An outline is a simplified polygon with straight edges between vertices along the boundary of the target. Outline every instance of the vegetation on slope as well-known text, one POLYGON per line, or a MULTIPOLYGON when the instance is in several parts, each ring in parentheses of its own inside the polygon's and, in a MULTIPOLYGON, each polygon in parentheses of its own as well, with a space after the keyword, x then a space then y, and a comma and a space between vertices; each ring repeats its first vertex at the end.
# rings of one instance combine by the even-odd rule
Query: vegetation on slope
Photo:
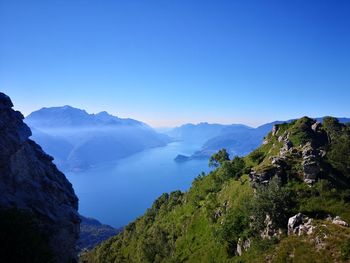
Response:
POLYGON ((332 262, 346 262, 350 260, 350 228, 334 224, 328 219, 338 216, 350 223, 350 130, 349 125, 343 125, 333 118, 325 118, 323 126, 308 118, 304 117, 291 123, 278 125, 266 137, 263 145, 244 158, 236 157, 229 161, 225 152, 221 151, 212 157, 210 164, 218 167, 214 172, 199 175, 193 182, 188 192, 184 193, 177 191, 160 196, 143 216, 128 225, 123 232, 103 243, 81 257, 81 262, 332 262), (288 219, 297 213, 301 213, 313 219, 313 231, 299 236, 288 232, 288 219))

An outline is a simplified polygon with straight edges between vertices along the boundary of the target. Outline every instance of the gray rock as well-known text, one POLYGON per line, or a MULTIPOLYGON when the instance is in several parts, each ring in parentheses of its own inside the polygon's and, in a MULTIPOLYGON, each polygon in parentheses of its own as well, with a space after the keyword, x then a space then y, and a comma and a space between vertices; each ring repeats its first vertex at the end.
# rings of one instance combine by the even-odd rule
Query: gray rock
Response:
POLYGON ((342 226, 347 227, 350 225, 338 216, 336 216, 332 221, 332 223, 338 225, 342 226))
POLYGON ((72 262, 76 260, 76 242, 79 236, 79 228, 80 220, 77 212, 78 206, 78 200, 71 185, 64 175, 56 167, 52 162, 53 158, 44 153, 39 145, 27 138, 32 134, 30 130, 23 122, 23 117, 21 113, 13 110, 13 105, 10 99, 7 95, 0 93, 0 188, 1 195, 0 202, 0 208, 4 209, 15 208, 29 212, 37 223, 41 232, 49 237, 49 245, 54 253, 55 257, 55 262, 72 262))
POLYGON ((247 239, 243 241, 240 237, 237 243, 237 246, 236 251, 238 256, 242 256, 243 252, 248 250, 250 248, 251 244, 251 243, 250 239, 247 239))
POLYGON ((300 213, 299 213, 294 216, 288 219, 288 235, 290 235, 294 234, 299 236, 305 234, 309 235, 312 234, 315 228, 312 224, 312 219, 300 213))
POLYGON ((319 132, 319 131, 321 127, 322 126, 320 122, 315 122, 311 127, 311 129, 315 132, 319 132))
POLYGON ((320 152, 311 145, 311 143, 308 143, 303 146, 302 151, 302 159, 303 157, 302 165, 304 177, 304 182, 310 185, 314 184, 317 181, 321 168, 319 160, 320 152))
POLYGON ((283 156, 288 152, 291 150, 293 145, 292 142, 287 139, 285 139, 284 142, 283 146, 280 150, 280 155, 283 156))
POLYGON ((278 125, 274 125, 272 129, 272 134, 274 137, 277 133, 279 128, 278 125))
POLYGON ((273 222, 270 216, 267 214, 264 222, 265 226, 264 230, 260 233, 261 238, 264 239, 270 239, 275 237, 278 238, 282 235, 283 231, 281 229, 277 229, 273 226, 273 222))

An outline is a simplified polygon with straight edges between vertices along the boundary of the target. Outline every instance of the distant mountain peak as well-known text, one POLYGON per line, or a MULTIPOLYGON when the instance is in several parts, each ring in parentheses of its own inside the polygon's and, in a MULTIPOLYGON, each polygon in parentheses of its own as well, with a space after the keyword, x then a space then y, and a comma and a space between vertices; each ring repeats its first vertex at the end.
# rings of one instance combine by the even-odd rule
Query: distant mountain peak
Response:
POLYGON ((98 113, 95 115, 102 116, 114 116, 110 114, 106 111, 102 111, 98 113))
POLYGON ((129 125, 146 126, 141 122, 136 120, 130 119, 122 119, 117 117, 110 114, 106 111, 102 111, 96 114, 90 114, 82 109, 76 108, 69 105, 63 105, 65 106, 51 107, 45 107, 33 112, 26 117, 26 123, 33 127, 42 128, 54 128, 75 127, 73 128, 82 127, 91 127, 109 125, 129 125))

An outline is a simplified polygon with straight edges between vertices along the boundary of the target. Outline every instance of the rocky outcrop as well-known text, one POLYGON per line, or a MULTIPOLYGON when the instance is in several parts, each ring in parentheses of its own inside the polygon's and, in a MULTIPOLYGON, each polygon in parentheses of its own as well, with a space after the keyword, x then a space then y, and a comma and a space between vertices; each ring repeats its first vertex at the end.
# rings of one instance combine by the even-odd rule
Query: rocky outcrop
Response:
POLYGON ((253 187, 263 184, 267 184, 272 177, 276 176, 280 178, 282 182, 286 182, 287 173, 294 164, 293 164, 296 160, 300 161, 300 171, 297 173, 305 183, 311 186, 318 180, 322 171, 323 158, 325 157, 326 153, 325 149, 328 142, 328 138, 326 133, 322 126, 322 124, 311 119, 305 117, 302 124, 299 123, 297 128, 292 126, 283 131, 278 124, 274 126, 269 137, 265 139, 264 143, 265 145, 272 141, 274 142, 268 154, 273 150, 277 154, 269 157, 270 165, 266 163, 260 166, 255 170, 251 170, 250 175, 250 180, 253 187), (300 141, 300 144, 295 142, 300 141))
POLYGON ((331 216, 329 216, 325 219, 328 221, 332 222, 332 224, 341 225, 339 226, 349 227, 349 224, 341 218, 339 216, 335 216, 333 219, 331 216))
POLYGON ((316 227, 312 225, 312 218, 310 218, 300 213, 299 213, 294 216, 288 219, 288 235, 292 235, 292 234, 300 236, 304 234, 310 235, 311 234, 312 234, 315 228, 316 227))
POLYGON ((304 178, 304 182, 310 185, 314 184, 317 181, 321 168, 319 160, 320 153, 317 149, 313 147, 311 143, 307 143, 303 146, 302 151, 302 160, 303 158, 302 165, 304 178))
POLYGON ((78 200, 71 185, 64 175, 56 167, 52 162, 53 158, 42 151, 41 147, 33 141, 29 139, 31 132, 27 125, 23 123, 23 117, 21 113, 12 109, 13 105, 10 99, 7 95, 0 93, 0 190, 1 194, 0 203, 0 209, 14 209, 22 210, 33 216, 33 220, 38 226, 41 232, 48 237, 48 243, 54 254, 54 262, 72 262, 76 261, 76 244, 79 234, 79 228, 80 220, 77 212, 78 206, 78 200))
POLYGON ((275 176, 278 177, 280 182, 283 182, 285 179, 285 171, 284 171, 287 164, 286 165, 285 159, 284 157, 276 156, 277 157, 272 157, 270 158, 271 162, 271 165, 269 166, 264 167, 264 168, 257 171, 253 170, 250 171, 249 176, 250 183, 253 188, 257 188, 260 185, 267 185, 271 179, 275 176))
POLYGON ((264 222, 265 227, 261 233, 260 234, 261 238, 264 239, 279 238, 282 234, 283 233, 282 229, 276 229, 274 226, 273 222, 271 218, 267 213, 264 222))
POLYGON ((238 256, 242 256, 243 252, 246 251, 250 248, 251 244, 251 243, 250 239, 242 240, 242 238, 239 238, 238 242, 237 243, 236 252, 238 256))

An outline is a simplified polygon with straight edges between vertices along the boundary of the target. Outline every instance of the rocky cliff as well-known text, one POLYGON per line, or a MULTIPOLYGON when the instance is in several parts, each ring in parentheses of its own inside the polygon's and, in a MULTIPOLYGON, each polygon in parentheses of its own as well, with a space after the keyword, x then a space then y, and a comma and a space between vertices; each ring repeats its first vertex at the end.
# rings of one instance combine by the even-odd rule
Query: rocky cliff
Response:
MULTIPOLYGON (((13 105, 10 99, 7 95, 0 93, 0 188, 1 195, 0 202, 1 213, 9 209, 23 212, 30 216, 35 226, 46 238, 48 246, 52 253, 52 262, 76 262, 76 244, 79 234, 79 228, 80 220, 77 212, 78 206, 78 200, 70 183, 66 178, 64 174, 60 172, 52 162, 53 158, 43 152, 40 146, 33 141, 29 139, 31 132, 27 125, 23 123, 23 117, 21 113, 12 109, 13 105)), ((13 248, 18 257, 16 262, 27 262, 20 257, 25 257, 21 251, 17 251, 13 248)), ((0 258, 0 262, 8 262, 5 258, 0 258)), ((3 253, 0 257, 4 257, 3 253)))

